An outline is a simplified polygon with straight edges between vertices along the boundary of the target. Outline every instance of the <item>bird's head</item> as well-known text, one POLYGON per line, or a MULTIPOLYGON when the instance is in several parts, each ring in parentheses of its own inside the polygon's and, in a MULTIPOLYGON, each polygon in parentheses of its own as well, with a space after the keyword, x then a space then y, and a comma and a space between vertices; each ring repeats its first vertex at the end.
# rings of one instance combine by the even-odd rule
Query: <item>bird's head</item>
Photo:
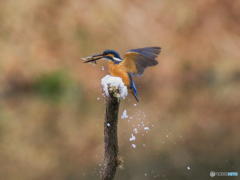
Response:
POLYGON ((122 60, 118 52, 117 52, 113 50, 107 50, 103 51, 103 53, 90 56, 89 56, 83 59, 86 61, 84 63, 92 62, 96 62, 98 60, 102 59, 109 60, 115 63, 116 64, 120 63, 122 60))

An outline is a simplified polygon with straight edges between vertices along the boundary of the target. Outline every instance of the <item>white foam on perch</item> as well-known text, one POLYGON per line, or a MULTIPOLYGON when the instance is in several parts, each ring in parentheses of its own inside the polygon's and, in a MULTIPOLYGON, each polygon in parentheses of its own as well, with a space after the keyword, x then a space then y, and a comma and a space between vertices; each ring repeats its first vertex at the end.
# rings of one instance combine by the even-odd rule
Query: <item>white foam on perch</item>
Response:
POLYGON ((128 94, 128 92, 127 88, 124 84, 121 78, 119 77, 112 76, 108 75, 107 75, 101 79, 101 84, 105 95, 108 96, 109 96, 109 88, 115 88, 119 90, 119 98, 125 99, 128 94))

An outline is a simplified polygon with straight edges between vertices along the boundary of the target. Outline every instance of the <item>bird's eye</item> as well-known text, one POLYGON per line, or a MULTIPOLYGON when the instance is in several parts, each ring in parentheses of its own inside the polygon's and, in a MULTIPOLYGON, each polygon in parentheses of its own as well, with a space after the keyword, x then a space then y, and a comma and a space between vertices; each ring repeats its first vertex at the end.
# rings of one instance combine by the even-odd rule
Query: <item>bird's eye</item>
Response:
POLYGON ((106 57, 107 58, 113 60, 113 57, 108 55, 104 57, 106 57))

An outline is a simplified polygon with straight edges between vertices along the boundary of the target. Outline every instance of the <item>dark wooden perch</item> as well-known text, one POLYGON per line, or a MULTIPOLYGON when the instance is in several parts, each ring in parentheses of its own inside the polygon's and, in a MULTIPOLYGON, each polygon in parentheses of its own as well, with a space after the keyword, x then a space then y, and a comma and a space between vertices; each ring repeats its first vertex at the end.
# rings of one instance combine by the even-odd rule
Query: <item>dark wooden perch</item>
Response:
POLYGON ((109 95, 106 99, 106 110, 104 126, 104 145, 105 149, 104 156, 104 165, 102 175, 102 179, 105 180, 111 180, 114 178, 117 168, 120 163, 118 162, 120 162, 118 158, 118 141, 117 130, 118 116, 120 100, 118 99, 119 90, 111 87, 109 89, 109 95))

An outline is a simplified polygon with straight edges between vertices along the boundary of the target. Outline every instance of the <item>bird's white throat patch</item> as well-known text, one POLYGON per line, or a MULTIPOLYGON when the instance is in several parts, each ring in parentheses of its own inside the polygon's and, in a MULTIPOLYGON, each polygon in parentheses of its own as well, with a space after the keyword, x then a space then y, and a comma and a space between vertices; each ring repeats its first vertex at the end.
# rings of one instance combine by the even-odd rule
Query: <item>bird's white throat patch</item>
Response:
POLYGON ((120 62, 122 61, 122 59, 115 57, 113 57, 114 60, 120 62))

